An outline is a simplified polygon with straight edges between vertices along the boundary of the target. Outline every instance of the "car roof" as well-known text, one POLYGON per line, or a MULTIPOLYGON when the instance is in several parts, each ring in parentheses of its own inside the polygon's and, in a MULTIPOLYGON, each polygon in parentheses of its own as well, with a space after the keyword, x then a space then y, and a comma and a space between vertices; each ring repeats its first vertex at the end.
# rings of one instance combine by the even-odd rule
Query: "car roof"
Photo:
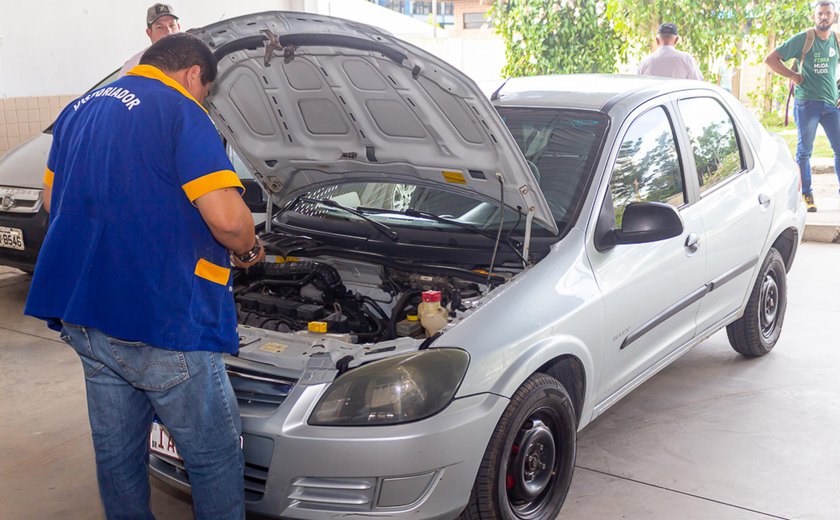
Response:
POLYGON ((620 112, 624 112, 651 98, 679 90, 700 88, 714 90, 710 84, 705 82, 650 76, 594 74, 571 74, 567 75, 538 76, 510 78, 493 95, 494 104, 498 106, 533 106, 592 110, 609 114, 617 107, 620 112))

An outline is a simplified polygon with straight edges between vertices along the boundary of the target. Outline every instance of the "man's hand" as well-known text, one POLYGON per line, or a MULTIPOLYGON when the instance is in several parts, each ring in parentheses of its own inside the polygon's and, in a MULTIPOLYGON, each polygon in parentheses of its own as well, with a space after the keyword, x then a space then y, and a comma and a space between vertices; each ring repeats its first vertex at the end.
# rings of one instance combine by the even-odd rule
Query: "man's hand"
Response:
POLYGON ((790 78, 793 83, 797 86, 802 84, 803 80, 803 76, 799 73, 794 72, 791 76, 790 78))

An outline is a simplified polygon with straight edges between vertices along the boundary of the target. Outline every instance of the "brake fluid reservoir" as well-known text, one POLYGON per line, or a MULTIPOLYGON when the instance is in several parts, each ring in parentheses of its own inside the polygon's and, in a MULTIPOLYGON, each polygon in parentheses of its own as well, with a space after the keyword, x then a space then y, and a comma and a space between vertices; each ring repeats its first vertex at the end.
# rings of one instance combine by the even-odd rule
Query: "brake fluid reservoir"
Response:
POLYGON ((420 321, 428 336, 432 336, 442 329, 446 324, 448 320, 448 313, 446 309, 441 306, 441 291, 424 291, 422 294, 422 301, 418 306, 418 314, 420 321))

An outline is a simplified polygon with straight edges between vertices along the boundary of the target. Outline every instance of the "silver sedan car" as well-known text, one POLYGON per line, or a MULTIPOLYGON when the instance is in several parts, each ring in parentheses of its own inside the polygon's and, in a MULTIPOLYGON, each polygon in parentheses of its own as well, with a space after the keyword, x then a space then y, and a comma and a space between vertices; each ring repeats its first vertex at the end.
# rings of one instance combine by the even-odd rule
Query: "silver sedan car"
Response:
MULTIPOLYGON (((443 61, 374 27, 312 14, 274 12, 226 20, 196 31, 219 58, 219 76, 206 105, 218 128, 272 198, 262 236, 268 255, 266 262, 236 275, 234 295, 240 324, 240 352, 226 361, 242 415, 247 505, 252 512, 290 519, 554 519, 564 503, 574 468, 577 432, 647 379, 724 326, 734 350, 747 357, 767 355, 779 339, 786 310, 786 281, 805 223, 796 167, 782 141, 768 134, 736 99, 710 84, 661 78, 582 75, 510 79, 488 99, 471 80, 443 61)), ((188 490, 189 479, 165 425, 154 423, 150 437, 152 475, 188 490)))

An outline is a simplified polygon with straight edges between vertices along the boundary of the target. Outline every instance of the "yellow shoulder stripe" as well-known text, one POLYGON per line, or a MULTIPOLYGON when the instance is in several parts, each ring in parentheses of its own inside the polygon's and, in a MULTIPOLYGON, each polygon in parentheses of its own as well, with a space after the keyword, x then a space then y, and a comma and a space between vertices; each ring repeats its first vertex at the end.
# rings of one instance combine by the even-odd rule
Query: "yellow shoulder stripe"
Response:
POLYGON ((43 180, 43 184, 48 187, 52 188, 54 179, 54 172, 52 171, 48 168, 46 168, 45 171, 43 180))
POLYGON ((244 187, 236 173, 230 170, 222 170, 215 172, 206 174, 182 185, 182 188, 191 202, 193 202, 198 198, 210 192, 220 189, 233 187, 238 188, 244 191, 244 187))
POLYGON ((227 285, 230 274, 230 269, 225 267, 219 266, 204 259, 200 258, 197 263, 195 269, 194 274, 199 277, 221 285, 227 285))
POLYGON ((207 111, 182 85, 158 68, 151 65, 143 64, 134 67, 125 74, 128 75, 144 77, 157 80, 174 89, 189 99, 193 101, 207 114, 207 111))

